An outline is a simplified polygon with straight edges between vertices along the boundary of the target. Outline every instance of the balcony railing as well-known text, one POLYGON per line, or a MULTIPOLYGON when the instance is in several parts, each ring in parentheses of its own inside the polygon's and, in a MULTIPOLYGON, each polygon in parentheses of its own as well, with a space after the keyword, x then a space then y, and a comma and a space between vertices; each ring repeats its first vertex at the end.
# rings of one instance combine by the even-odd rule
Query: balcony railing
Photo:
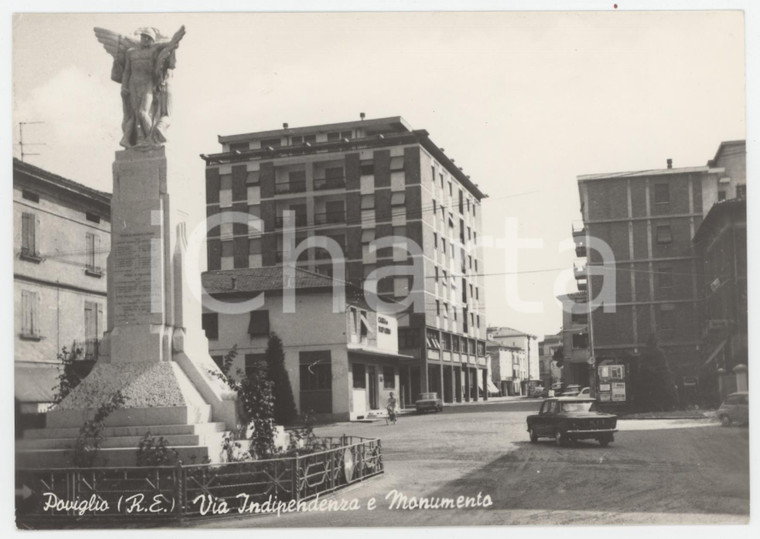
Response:
POLYGON ((305 180, 291 180, 291 181, 280 183, 275 183, 275 194, 297 193, 306 192, 306 184, 305 180))
POLYGON ((315 225, 334 224, 340 224, 346 222, 346 216, 345 211, 332 211, 334 212, 315 213, 315 225))
POLYGON ((324 178, 314 179, 314 190, 341 189, 346 187, 345 177, 335 177, 333 178, 324 178))
MULTIPOLYGON (((295 226, 300 227, 307 226, 307 220, 306 215, 299 215, 297 214, 294 219, 295 226)), ((276 216, 275 223, 276 228, 283 228, 284 224, 284 216, 276 216)))

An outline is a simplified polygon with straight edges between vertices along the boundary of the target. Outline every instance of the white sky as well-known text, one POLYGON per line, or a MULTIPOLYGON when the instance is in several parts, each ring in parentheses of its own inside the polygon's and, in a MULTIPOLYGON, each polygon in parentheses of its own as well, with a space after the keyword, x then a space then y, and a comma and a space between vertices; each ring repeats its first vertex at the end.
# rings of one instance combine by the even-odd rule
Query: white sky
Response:
MULTIPOLYGON (((167 148, 170 172, 185 180, 203 208, 205 166, 198 154, 218 151, 217 135, 279 128, 284 121, 294 126, 352 120, 364 111, 369 118, 401 114, 415 129, 428 129, 432 138, 490 197, 484 204, 483 234, 497 245, 505 236, 505 218, 515 219, 521 239, 542 239, 543 249, 515 252, 496 247, 485 249, 486 279, 488 325, 510 325, 539 335, 557 332, 562 322, 554 284, 562 270, 572 268, 573 251, 559 252, 559 242, 570 237, 571 223, 580 218, 576 176, 587 173, 664 167, 666 158, 673 158, 676 167, 705 165, 722 140, 745 138, 744 18, 742 12, 629 12, 610 10, 604 12, 546 13, 460 13, 100 14, 26 14, 13 17, 13 143, 17 143, 18 122, 43 121, 25 128, 25 141, 46 144, 28 147, 30 163, 98 189, 110 191, 113 155, 120 137, 121 108, 118 85, 110 81, 111 58, 93 36, 94 25, 130 35, 137 27, 151 25, 170 35, 183 23, 188 31, 179 48, 173 82, 174 110, 167 148), (516 288, 522 301, 539 302, 540 312, 525 313, 506 302, 516 288), (521 272, 539 272, 504 276, 515 268, 521 272)), ((560 283, 559 291, 575 290, 572 279, 560 283)))

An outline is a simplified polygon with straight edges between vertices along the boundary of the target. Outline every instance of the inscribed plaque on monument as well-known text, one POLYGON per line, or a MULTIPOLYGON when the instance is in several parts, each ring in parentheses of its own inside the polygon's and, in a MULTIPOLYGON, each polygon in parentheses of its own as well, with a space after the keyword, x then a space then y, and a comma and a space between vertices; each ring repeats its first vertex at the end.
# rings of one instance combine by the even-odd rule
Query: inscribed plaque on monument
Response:
POLYGON ((114 257, 114 303, 115 325, 126 325, 144 323, 148 323, 148 318, 151 312, 157 312, 160 305, 160 284, 155 282, 154 275, 158 272, 152 271, 152 260, 160 265, 160 258, 151 256, 155 248, 154 236, 151 232, 150 233, 124 234, 118 237, 113 247, 114 257))

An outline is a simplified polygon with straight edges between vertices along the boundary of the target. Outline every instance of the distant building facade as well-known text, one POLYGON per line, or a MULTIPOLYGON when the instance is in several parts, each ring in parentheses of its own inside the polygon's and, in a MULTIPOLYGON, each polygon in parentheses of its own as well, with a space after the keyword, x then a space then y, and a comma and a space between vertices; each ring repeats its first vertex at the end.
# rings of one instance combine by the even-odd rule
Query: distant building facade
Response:
POLYGON ((519 347, 505 345, 495 341, 488 341, 487 350, 491 365, 491 380, 501 396, 526 395, 528 381, 526 351, 519 347))
POLYGON ((618 387, 620 392, 611 400, 629 401, 632 371, 643 348, 652 337, 667 356, 682 403, 696 401, 700 392, 699 375, 703 356, 702 319, 704 292, 700 279, 702 258, 692 241, 714 203, 744 194, 745 186, 744 141, 723 142, 716 155, 706 166, 674 168, 670 159, 664 169, 584 175, 578 177, 583 225, 573 229, 577 256, 585 258, 585 264, 576 270, 579 291, 586 296, 586 301, 605 299, 609 312, 600 307, 593 310, 588 318, 589 354, 591 385, 602 370, 617 373, 605 386, 618 387), (603 293, 603 285, 615 282, 612 297, 603 293), (612 260, 601 259, 605 246, 609 247, 612 260), (602 247, 592 244, 596 240, 602 240, 602 247))
POLYGON ((63 347, 71 350, 72 346, 82 349, 84 362, 97 360, 99 343, 106 326, 106 260, 110 247, 110 195, 90 188, 14 158, 13 166, 14 272, 14 338, 15 398, 21 414, 31 416, 47 411, 53 396, 53 388, 57 385, 60 363, 56 357, 63 347))
MULTIPOLYGON (((423 130, 413 130, 401 117, 391 117, 294 128, 284 125, 282 129, 218 137, 223 151, 205 156, 207 214, 222 221, 208 233, 208 267, 211 272, 282 265, 286 245, 283 235, 286 211, 293 212, 296 247, 307 238, 325 236, 335 241, 343 252, 347 282, 360 289, 375 270, 406 266, 413 260, 422 265, 425 282, 415 284, 408 275, 369 279, 376 283, 379 296, 400 301, 410 295, 421 299, 424 309, 398 316, 400 353, 416 358, 401 369, 399 390, 405 402, 413 402, 421 392, 436 391, 446 403, 478 399, 487 379, 485 340, 485 295, 483 285, 483 253, 480 241, 482 199, 486 196, 423 130), (373 249, 374 241, 394 236, 413 240, 422 250, 411 254, 399 246, 373 249), (233 212, 245 213, 263 222, 263 231, 229 220, 233 212)), ((335 260, 322 247, 298 251, 298 266, 331 277, 335 260)))
POLYGON ((557 352, 563 348, 563 335, 561 331, 557 335, 545 335, 543 340, 539 342, 540 356, 540 377, 545 388, 551 388, 562 382, 562 362, 557 362, 557 352))
POLYGON ((586 291, 563 295, 558 297, 563 307, 562 315, 563 321, 560 337, 561 343, 559 356, 562 364, 562 384, 567 385, 575 384, 584 387, 591 387, 594 369, 589 340, 589 326, 586 291))
POLYGON ((266 301, 263 308, 241 314, 230 314, 208 311, 203 314, 203 323, 212 356, 219 364, 234 346, 238 354, 232 368, 233 376, 238 370, 244 372, 254 364, 264 359, 270 333, 276 333, 283 342, 286 369, 290 379, 296 405, 300 413, 313 412, 324 418, 335 420, 359 420, 385 409, 391 391, 398 400, 401 371, 415 359, 398 353, 398 324, 395 316, 375 313, 360 301, 348 298, 343 312, 333 312, 333 290, 344 285, 331 278, 298 268, 290 290, 295 294, 295 312, 286 312, 283 305, 282 266, 205 272, 202 280, 205 291, 219 301, 238 302, 263 294, 266 301))
POLYGON ((701 313, 702 359, 698 382, 704 393, 710 396, 714 405, 734 391, 747 391, 748 359, 747 241, 746 198, 733 198, 718 202, 711 208, 694 237, 694 242, 702 262, 700 285, 705 295, 701 313))
POLYGON ((535 385, 540 379, 540 365, 539 350, 537 336, 526 333, 512 328, 504 327, 488 327, 488 340, 498 343, 503 346, 517 348, 523 350, 525 360, 524 375, 521 380, 523 394, 527 394, 531 385, 535 385))

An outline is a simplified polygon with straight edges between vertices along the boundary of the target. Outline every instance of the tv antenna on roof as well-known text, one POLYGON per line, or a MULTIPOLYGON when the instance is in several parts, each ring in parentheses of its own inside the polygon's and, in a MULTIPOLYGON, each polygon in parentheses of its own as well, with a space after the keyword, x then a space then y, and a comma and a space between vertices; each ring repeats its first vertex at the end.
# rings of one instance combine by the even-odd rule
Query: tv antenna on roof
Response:
POLYGON ((34 155, 41 155, 38 153, 31 153, 25 151, 25 146, 43 146, 47 144, 43 143, 25 143, 24 138, 23 129, 25 125, 36 124, 41 124, 45 122, 39 121, 34 121, 32 122, 19 122, 19 141, 21 160, 23 163, 25 160, 25 156, 34 155))

